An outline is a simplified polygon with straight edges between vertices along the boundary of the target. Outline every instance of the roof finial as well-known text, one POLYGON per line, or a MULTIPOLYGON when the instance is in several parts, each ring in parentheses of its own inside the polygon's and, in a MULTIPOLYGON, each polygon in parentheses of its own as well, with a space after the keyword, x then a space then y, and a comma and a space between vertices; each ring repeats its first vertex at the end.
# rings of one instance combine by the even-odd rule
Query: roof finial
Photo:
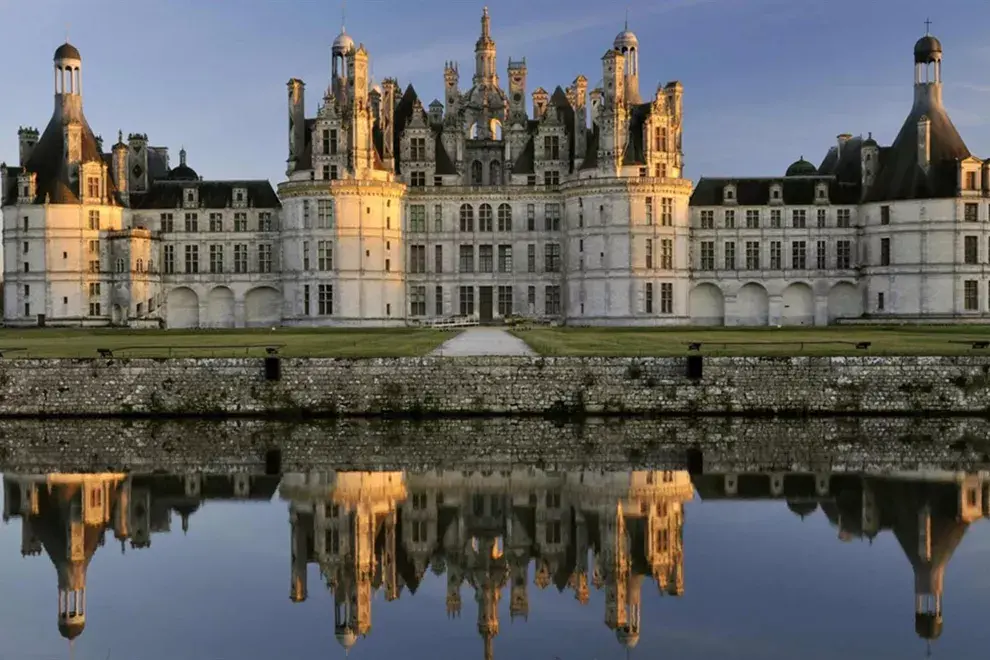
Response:
POLYGON ((180 148, 180 165, 184 166, 185 164, 186 166, 186 153, 184 146, 180 148))
POLYGON ((346 0, 342 0, 341 5, 342 20, 341 27, 341 34, 345 33, 346 15, 346 0))
POLYGON ((65 43, 69 43, 69 41, 70 23, 66 22, 66 30, 65 43))
POLYGON ((629 11, 628 6, 625 10, 625 16, 624 31, 628 31, 629 27, 628 23, 629 15, 629 11))
POLYGON ((930 27, 931 23, 930 19, 926 18, 925 24, 926 26, 926 36, 930 36, 930 27))

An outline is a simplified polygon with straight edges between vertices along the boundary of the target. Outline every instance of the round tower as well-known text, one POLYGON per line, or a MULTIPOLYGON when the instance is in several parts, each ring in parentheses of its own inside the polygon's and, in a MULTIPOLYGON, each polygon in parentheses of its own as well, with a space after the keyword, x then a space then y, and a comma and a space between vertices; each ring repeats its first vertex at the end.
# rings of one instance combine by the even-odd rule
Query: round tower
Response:
POLYGON ((624 56, 624 77, 625 101, 629 104, 638 104, 642 102, 639 91, 638 76, 638 64, 639 42, 635 34, 629 29, 627 20, 623 31, 616 36, 613 45, 614 50, 624 56))

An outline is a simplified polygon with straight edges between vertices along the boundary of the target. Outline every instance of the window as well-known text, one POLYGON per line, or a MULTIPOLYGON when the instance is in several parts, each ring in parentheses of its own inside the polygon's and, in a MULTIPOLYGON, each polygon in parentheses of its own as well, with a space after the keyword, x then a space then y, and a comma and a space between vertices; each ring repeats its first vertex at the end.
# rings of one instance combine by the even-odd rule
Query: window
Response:
POLYGON ((222 213, 209 213, 209 231, 215 233, 222 232, 223 230, 222 213))
POLYGON ((426 175, 425 171, 418 170, 416 171, 412 171, 410 175, 410 187, 426 187, 426 175))
POLYGON ((443 295, 443 286, 436 286, 434 295, 435 297, 435 315, 439 317, 444 316, 443 295))
POLYGON ((550 231, 559 231, 561 227, 560 216, 560 204, 556 203, 545 204, 545 230, 550 231))
POLYGON ((338 131, 335 129, 331 129, 329 132, 329 155, 336 155, 338 152, 338 131))
POLYGON ((506 244, 498 246, 498 271, 501 273, 512 273, 512 245, 506 244))
POLYGON ((673 283, 660 283, 660 314, 673 314, 673 283))
POLYGON ((478 217, 479 223, 479 232, 493 232, 493 212, 492 207, 488 204, 482 204, 479 209, 478 217))
POLYGON ((471 185, 482 185, 483 181, 483 167, 481 161, 473 161, 471 167, 471 185))
POLYGON ((703 241, 701 244, 700 259, 701 257, 700 268, 702 270, 715 270, 715 245, 713 241, 703 241))
POLYGON ((782 228, 782 211, 779 209, 771 209, 770 214, 770 224, 771 228, 782 228))
POLYGON ((649 225, 653 225, 653 198, 648 196, 645 200, 645 224, 649 225))
POLYGON ((500 204, 498 208, 498 231, 503 232, 512 232, 512 213, 511 206, 507 204, 500 204))
POLYGON ((439 232, 443 232, 443 218, 442 205, 434 205, 434 231, 439 232))
POLYGON ((322 170, 322 176, 323 180, 330 180, 330 166, 328 165, 323 165, 322 170))
MULTIPOLYGON (((115 272, 120 273, 125 272, 125 260, 121 258, 118 258, 115 263, 115 272)), ((27 265, 25 262, 25 271, 27 271, 27 265)))
POLYGON ((663 152, 667 151, 667 127, 655 127, 654 132, 654 151, 663 152))
POLYGON ((310 241, 304 241, 302 245, 302 255, 303 271, 309 271, 311 266, 310 259, 310 241))
POLYGON ((535 244, 528 244, 527 249, 527 272, 532 273, 536 273, 536 248, 535 244))
POLYGON ((330 180, 334 180, 338 179, 338 169, 337 165, 331 165, 330 168, 330 180))
POLYGON ((329 316, 333 315, 333 286, 329 284, 321 284, 318 286, 317 307, 317 312, 319 316, 329 316))
POLYGON ((527 286, 527 304, 529 309, 531 313, 535 313, 536 303, 536 286, 527 286))
POLYGON ((976 280, 964 280, 964 307, 965 311, 979 311, 978 281, 976 280))
POLYGON ((333 245, 332 241, 323 240, 317 242, 318 254, 318 271, 327 272, 333 270, 333 245))
POLYGON ((30 308, 30 304, 29 302, 25 302, 24 307, 24 314, 25 316, 29 316, 31 315, 30 308))
POLYGON ((646 314, 653 314, 653 284, 649 282, 645 283, 644 310, 646 314))
POLYGON ((890 205, 882 205, 880 211, 881 216, 880 219, 880 225, 889 225, 891 217, 890 205))
POLYGON ((552 273, 561 271, 561 248, 560 244, 554 243, 547 243, 545 246, 545 264, 544 271, 552 273))
POLYGON ((426 141, 424 137, 413 137, 410 141, 410 161, 427 161, 426 141))
MULTIPOLYGON (((248 230, 247 221, 247 214, 242 212, 238 212, 234 214, 234 232, 245 232, 248 230)), ((309 206, 308 202, 304 202, 304 216, 307 225, 306 228, 309 228, 309 206)))
POLYGON ((827 250, 826 241, 820 239, 816 244, 816 268, 820 270, 827 269, 827 250))
POLYGON ((491 273, 494 269, 493 246, 489 244, 487 245, 480 245, 478 254, 479 268, 479 272, 484 273, 491 273))
POLYGON ((555 285, 545 287, 545 314, 548 316, 559 316, 561 313, 561 287, 556 285, 555 285))
POLYGON ((653 269, 653 239, 645 239, 645 269, 653 269))
POLYGON ((791 245, 792 249, 791 262, 792 269, 799 270, 807 269, 807 246, 805 241, 793 241, 791 245))
POLYGON ((474 288, 471 286, 459 286, 459 307, 461 316, 470 316, 474 314, 474 288))
POLYGON ((747 229, 754 229, 759 228, 760 211, 757 209, 750 209, 746 211, 746 219, 745 221, 747 229))
POLYGON ((441 273, 444 271, 443 264, 443 245, 435 245, 435 258, 434 273, 441 273))
POLYGON ((544 158, 548 160, 560 160, 560 155, 559 136, 555 135, 544 136, 544 158))
POLYGON ((322 154, 330 154, 331 144, 330 134, 330 130, 323 130, 322 135, 322 154))
MULTIPOLYGON (((99 254, 100 248, 99 244, 99 240, 88 240, 88 249, 89 253, 94 254, 99 254)), ((25 252, 27 251, 26 247, 28 243, 25 243, 25 252)))
POLYGON ((89 302, 89 316, 101 316, 101 302, 89 302))
POLYGON ((736 243, 733 241, 729 241, 724 244, 724 268, 727 270, 736 270, 736 243))
POLYGON ((474 232, 474 211, 472 206, 468 204, 463 204, 460 208, 460 232, 474 232))
POLYGON ((410 245, 409 272, 416 274, 426 272, 426 245, 410 245))
POLYGON ((414 286, 410 288, 410 316, 417 317, 426 316, 426 286, 414 286))
POLYGON ((746 270, 760 270, 760 241, 747 241, 745 245, 745 250, 746 270))
POLYGON ((883 292, 879 292, 877 296, 877 309, 882 312, 885 308, 885 296, 883 292))
POLYGON ((412 205, 409 207, 410 213, 409 232, 426 232, 426 222, 425 205, 412 205))
POLYGON ((185 213, 185 232, 198 232, 198 213, 185 213))
POLYGON ((101 287, 99 282, 94 282, 89 284, 88 288, 90 297, 99 297, 101 294, 101 287))
POLYGON ((311 292, 310 285, 304 285, 303 290, 303 315, 308 316, 310 315, 310 310, 311 292))
POLYGON ((837 227, 842 228, 849 228, 851 224, 851 209, 837 209, 836 214, 836 221, 837 227))
POLYGON ((701 229, 714 229, 714 210, 701 210, 701 229))
POLYGON ((172 213, 162 213, 160 217, 160 230, 166 233, 174 231, 174 221, 172 213))
POLYGON ((87 177, 87 196, 91 198, 100 198, 100 182, 98 177, 87 177))
POLYGON ((100 230, 101 226, 100 217, 100 212, 96 210, 91 210, 88 214, 88 228, 91 230, 100 230))
POLYGON ((554 170, 544 171, 544 185, 550 187, 559 186, 560 180, 560 175, 559 171, 554 170))
POLYGON ((806 228, 806 210, 802 209, 793 209, 792 212, 792 228, 806 228))
POLYGON ((199 251, 197 245, 185 245, 185 273, 194 274, 199 273, 199 251))
POLYGON ((849 269, 852 267, 851 254, 851 241, 847 240, 839 240, 836 244, 836 268, 841 269, 849 269))
POLYGON ((474 272, 474 247, 471 245, 459 245, 459 272, 464 273, 470 273, 474 272))
POLYGON ((234 272, 243 274, 248 272, 248 246, 244 244, 236 244, 234 247, 234 272))
POLYGON ((977 190, 977 173, 972 171, 966 173, 966 184, 965 188, 968 190, 977 190))
POLYGON ((770 246, 770 268, 773 269, 779 270, 783 268, 782 261, 782 245, 781 241, 771 241, 770 246))
POLYGON ((880 242, 880 266, 890 266, 890 238, 882 238, 880 242))
POLYGON ((964 221, 969 222, 977 222, 979 214, 978 213, 978 203, 966 203, 964 206, 964 221))
MULTIPOLYGON (((171 274, 175 272, 175 246, 171 245, 164 246, 163 259, 163 269, 165 274, 171 274)), ((99 271, 98 262, 97 262, 97 267, 95 271, 93 270, 92 266, 94 262, 90 262, 90 272, 97 272, 99 271)))
POLYGON ((827 209, 821 208, 817 210, 817 228, 825 228, 827 225, 827 209))
POLYGON ((728 229, 735 229, 735 210, 724 210, 724 227, 728 229))
POLYGON ((23 231, 28 231, 29 229, 29 217, 25 216, 23 219, 22 227, 23 231))
POLYGON ((223 273, 223 245, 217 244, 211 244, 209 247, 209 273, 223 273))
POLYGON ((537 180, 535 175, 528 175, 527 178, 527 185, 532 187, 536 185, 537 180))
POLYGON ((499 286, 498 289, 497 296, 498 314, 503 317, 510 316, 513 312, 513 290, 512 286, 499 286))
POLYGON ((979 263, 978 246, 978 236, 964 236, 964 264, 975 264, 979 263))
POLYGON ((672 239, 661 239, 660 244, 661 249, 660 256, 660 268, 666 270, 672 270, 674 266, 673 263, 673 243, 672 239))
POLYGON ((527 204, 527 231, 535 231, 535 204, 527 204))
POLYGON ((258 247, 258 272, 264 273, 268 273, 272 272, 273 267, 272 248, 272 244, 260 244, 258 247))
POLYGON ((334 212, 333 201, 328 199, 322 199, 317 201, 317 223, 316 227, 319 229, 332 229, 334 226, 334 212))
POLYGON ((673 198, 665 198, 667 197, 661 199, 661 226, 667 227, 672 226, 674 201, 673 198))

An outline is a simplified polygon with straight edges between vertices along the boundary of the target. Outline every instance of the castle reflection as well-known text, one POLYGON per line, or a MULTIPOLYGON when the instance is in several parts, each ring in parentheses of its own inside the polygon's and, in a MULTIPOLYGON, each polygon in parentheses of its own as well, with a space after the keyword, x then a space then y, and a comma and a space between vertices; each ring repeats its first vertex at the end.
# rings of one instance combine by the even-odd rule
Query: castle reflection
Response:
POLYGON ((460 617, 464 595, 477 603, 477 626, 486 658, 493 658, 494 639, 499 633, 499 600, 507 592, 509 617, 527 619, 530 585, 543 590, 552 585, 587 605, 591 588, 604 591, 604 621, 625 648, 636 647, 641 631, 640 602, 644 583, 651 579, 662 594, 678 596, 684 593, 684 504, 697 494, 702 499, 779 499, 802 518, 821 509, 843 541, 872 538, 889 529, 914 568, 915 630, 922 639, 935 640, 942 632, 943 575, 948 562, 972 522, 990 516, 990 473, 912 473, 878 476, 849 474, 759 473, 690 475, 685 471, 551 472, 535 469, 515 469, 498 472, 317 472, 288 474, 283 477, 247 474, 92 474, 4 475, 3 520, 21 519, 23 556, 46 553, 56 567, 58 632, 70 640, 82 633, 86 622, 86 569, 111 532, 123 551, 150 547, 153 534, 169 532, 176 514, 187 532, 190 518, 205 502, 217 499, 270 501, 276 492, 288 503, 291 547, 290 598, 297 603, 307 599, 307 566, 315 565, 333 596, 335 634, 340 644, 348 650, 372 631, 372 595, 382 591, 389 602, 418 589, 428 570, 446 581, 446 606, 449 617, 460 617))

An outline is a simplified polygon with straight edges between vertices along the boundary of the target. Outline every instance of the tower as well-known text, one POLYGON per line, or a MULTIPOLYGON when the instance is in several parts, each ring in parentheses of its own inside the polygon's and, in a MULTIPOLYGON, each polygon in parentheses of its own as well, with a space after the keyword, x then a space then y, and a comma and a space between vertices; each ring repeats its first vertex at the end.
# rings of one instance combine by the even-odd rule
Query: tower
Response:
POLYGON ((64 120, 80 120, 82 108, 82 75, 81 56, 78 50, 70 44, 65 43, 56 50, 54 56, 54 87, 56 110, 61 112, 64 120))
POLYGON ((348 63, 348 56, 354 49, 354 41, 347 33, 342 24, 341 32, 334 40, 331 51, 331 91, 338 101, 343 104, 346 100, 347 82, 349 78, 348 63))
POLYGON ((618 34, 613 45, 615 51, 623 55, 624 60, 622 68, 622 75, 624 82, 624 98, 627 104, 638 104, 642 102, 639 91, 638 70, 638 56, 639 48, 638 39, 634 33, 629 30, 627 21, 623 32, 618 34))
POLYGON ((872 137, 872 132, 862 144, 861 153, 861 166, 863 195, 865 196, 868 190, 873 184, 875 180, 879 163, 879 145, 872 137))
POLYGON ((475 53, 476 57, 476 70, 473 80, 474 86, 485 86, 498 87, 498 82, 496 68, 496 45, 490 34, 490 16, 486 5, 481 18, 481 33, 476 45, 475 53))
POLYGON ((598 158, 599 166, 609 173, 618 172, 625 143, 626 109, 625 96, 625 55, 614 49, 607 52, 602 59, 603 65, 603 79, 604 89, 601 101, 601 110, 599 116, 599 149, 598 158))
POLYGON ((509 90, 509 126, 519 123, 524 125, 527 119, 526 104, 526 91, 527 67, 525 58, 518 61, 509 60, 508 68, 509 90))
POLYGON ((444 74, 446 106, 445 116, 447 122, 455 122, 459 113, 459 72, 457 62, 450 61, 445 63, 444 74))
POLYGON ((112 148, 112 174, 117 186, 118 192, 125 205, 127 205, 129 200, 128 150, 128 146, 123 141, 122 131, 118 131, 118 139, 112 148))
POLYGON ((370 170, 374 162, 372 152, 374 147, 372 137, 373 118, 369 101, 368 76, 368 52, 361 44, 357 49, 352 47, 346 58, 347 76, 347 107, 349 107, 352 120, 351 133, 351 150, 354 175, 361 178, 363 172, 370 170))

